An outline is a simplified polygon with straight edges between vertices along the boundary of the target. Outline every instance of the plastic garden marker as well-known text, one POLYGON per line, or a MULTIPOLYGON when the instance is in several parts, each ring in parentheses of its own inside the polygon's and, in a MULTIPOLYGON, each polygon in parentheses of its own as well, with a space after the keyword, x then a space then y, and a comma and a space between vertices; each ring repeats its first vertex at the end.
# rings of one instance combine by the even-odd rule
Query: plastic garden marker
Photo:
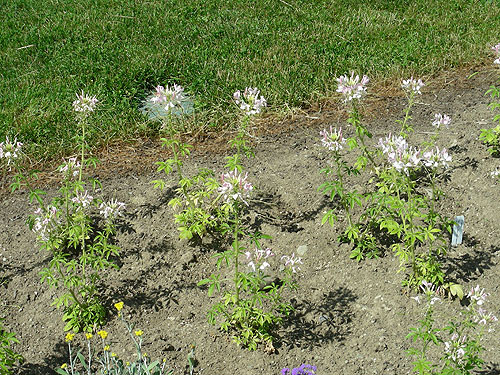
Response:
POLYGON ((456 246, 462 243, 463 232, 464 228, 464 216, 456 216, 454 220, 455 222, 454 227, 453 225, 452 240, 452 246, 456 246))

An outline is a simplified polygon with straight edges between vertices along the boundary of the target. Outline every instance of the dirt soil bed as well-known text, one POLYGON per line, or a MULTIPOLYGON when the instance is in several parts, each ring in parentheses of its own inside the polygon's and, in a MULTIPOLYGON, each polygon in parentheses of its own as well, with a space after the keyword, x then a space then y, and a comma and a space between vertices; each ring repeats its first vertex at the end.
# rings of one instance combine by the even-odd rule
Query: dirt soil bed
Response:
MULTIPOLYGON (((127 204, 127 212, 116 237, 121 250, 120 269, 108 273, 103 280, 103 289, 110 312, 114 303, 123 300, 125 316, 144 331, 145 351, 153 358, 165 358, 177 374, 183 374, 191 344, 196 346, 197 374, 279 374, 281 369, 307 363, 317 365, 319 374, 407 374, 411 372, 411 360, 405 353, 412 343, 405 337, 423 315, 423 308, 402 292, 401 282, 405 273, 397 273, 399 262, 389 251, 383 257, 357 262, 349 259, 350 245, 339 245, 337 238, 341 228, 320 225, 322 214, 331 203, 316 190, 324 178, 318 171, 326 165, 326 152, 320 145, 319 131, 330 126, 345 126, 345 113, 323 111, 289 120, 290 131, 260 136, 255 140, 255 158, 247 162, 249 177, 256 188, 249 209, 253 225, 273 237, 267 244, 279 255, 297 252, 298 246, 306 246, 297 292, 289 297, 296 309, 276 333, 275 353, 260 350, 250 352, 232 343, 229 337, 207 322, 206 313, 215 300, 197 282, 214 272, 213 246, 207 238, 201 246, 179 239, 168 203, 172 192, 153 190, 151 181, 159 177, 152 163, 122 170, 120 166, 137 163, 130 159, 121 159, 116 168, 117 172, 102 179, 105 197, 115 197, 127 204)), ((428 136, 435 113, 446 113, 452 117, 452 126, 443 132, 438 145, 449 148, 453 160, 447 175, 440 183, 447 195, 439 203, 440 211, 450 217, 465 215, 465 235, 462 245, 451 248, 446 257, 446 269, 451 278, 468 288, 478 284, 491 294, 487 308, 500 317, 499 183, 489 175, 500 164, 478 140, 481 128, 492 127, 492 114, 488 107, 489 99, 484 94, 496 77, 490 72, 484 71, 470 79, 465 78, 470 72, 436 88, 428 85, 413 112, 414 133, 411 143, 417 144, 428 136)), ((0 203, 0 260, 3 271, 0 292, 6 327, 21 340, 15 349, 26 357, 26 363, 16 372, 20 374, 49 374, 68 359, 60 311, 51 306, 55 293, 40 282, 39 272, 49 262, 49 254, 39 249, 25 222, 27 215, 36 208, 29 204, 27 194, 22 192, 11 195, 3 194, 0 203)), ((399 129, 394 120, 401 118, 406 99, 399 97, 380 100, 365 119, 374 135, 373 142, 399 129)), ((206 166, 221 174, 228 153, 195 149, 185 167, 189 173, 206 166)), ((113 349, 121 358, 132 355, 134 349, 114 311, 107 326, 113 349)), ((497 331, 486 336, 483 374, 500 374, 500 336, 497 331)), ((437 323, 441 326, 462 309, 459 301, 445 301, 437 306, 437 323)), ((155 161, 166 157, 159 153, 155 161)))

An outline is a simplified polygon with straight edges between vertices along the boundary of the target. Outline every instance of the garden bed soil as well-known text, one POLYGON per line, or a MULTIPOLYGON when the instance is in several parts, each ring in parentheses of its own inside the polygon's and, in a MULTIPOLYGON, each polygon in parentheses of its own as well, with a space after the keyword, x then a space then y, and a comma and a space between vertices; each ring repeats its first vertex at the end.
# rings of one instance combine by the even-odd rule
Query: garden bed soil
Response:
MULTIPOLYGON (((317 189, 324 180, 319 170, 327 164, 326 151, 320 145, 319 131, 330 126, 343 126, 347 135, 351 131, 345 123, 346 112, 322 110, 286 120, 290 130, 260 135, 254 138, 255 158, 245 161, 249 178, 255 187, 248 218, 253 226, 273 238, 266 243, 279 256, 306 249, 298 277, 299 291, 288 295, 296 310, 276 332, 275 350, 260 349, 251 352, 232 343, 230 337, 207 322, 206 312, 218 297, 208 297, 206 288, 196 285, 215 271, 214 246, 207 236, 201 245, 179 239, 168 202, 172 195, 171 188, 161 192, 152 188, 151 181, 160 177, 152 162, 130 156, 143 154, 139 148, 125 158, 111 160, 106 166, 113 171, 102 178, 104 195, 127 203, 127 212, 120 224, 117 242, 120 247, 119 270, 108 271, 102 281, 102 290, 111 313, 107 327, 112 350, 126 360, 134 355, 133 347, 112 305, 124 301, 123 315, 144 332, 144 349, 151 358, 165 358, 176 374, 184 374, 191 345, 195 345, 197 364, 194 374, 279 374, 282 368, 308 363, 318 367, 317 374, 409 374, 412 368, 411 359, 404 353, 412 344, 407 335, 423 316, 424 308, 404 293, 401 284, 405 272, 398 273, 399 261, 389 250, 382 257, 359 262, 349 259, 351 246, 337 242, 343 222, 334 228, 320 225, 322 215, 332 204, 317 189)), ((491 294, 487 308, 499 317, 500 301, 499 182, 489 175, 500 164, 478 140, 481 128, 493 126, 488 96, 483 95, 496 78, 491 71, 484 70, 469 79, 467 70, 450 82, 426 87, 412 113, 415 130, 409 143, 417 144, 428 137, 435 113, 446 113, 452 117, 451 129, 443 131, 438 145, 449 148, 453 161, 439 184, 447 194, 439 203, 439 211, 450 217, 465 215, 464 243, 449 250, 445 262, 448 276, 468 289, 478 284, 491 294)), ((26 363, 15 372, 25 375, 48 374, 69 360, 61 312, 51 305, 56 292, 40 282, 39 271, 49 263, 49 253, 40 250, 25 223, 28 214, 37 208, 29 203, 26 191, 3 195, 0 204, 0 256, 3 272, 0 288, 5 326, 21 340, 14 348, 25 356, 26 363)), ((381 99, 364 118, 376 141, 399 128, 395 120, 402 117, 405 99, 401 96, 381 99)), ((187 173, 194 173, 200 166, 223 172, 228 148, 195 147, 185 165, 187 173)), ((486 361, 482 374, 500 374, 500 336, 496 331, 485 336, 483 357, 486 361)), ((437 324, 442 326, 464 308, 458 300, 445 300, 437 306, 437 324)), ((364 180, 350 181, 362 189, 370 186, 364 180)), ((165 160, 166 154, 160 150, 154 160, 165 160)), ((175 184, 174 178, 167 177, 167 187, 175 184)), ((49 186, 49 195, 54 194, 55 188, 49 186)))

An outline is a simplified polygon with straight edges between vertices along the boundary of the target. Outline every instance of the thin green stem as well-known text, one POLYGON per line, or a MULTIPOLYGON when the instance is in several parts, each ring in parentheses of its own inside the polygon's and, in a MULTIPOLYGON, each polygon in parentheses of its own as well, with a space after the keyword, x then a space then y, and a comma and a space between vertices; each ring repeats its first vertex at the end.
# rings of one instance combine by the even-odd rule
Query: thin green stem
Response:
POLYGON ((234 278, 236 298, 236 305, 239 305, 240 290, 239 281, 239 257, 240 253, 239 246, 239 216, 238 207, 236 207, 236 214, 234 230, 234 257, 235 261, 234 263, 235 271, 234 278))

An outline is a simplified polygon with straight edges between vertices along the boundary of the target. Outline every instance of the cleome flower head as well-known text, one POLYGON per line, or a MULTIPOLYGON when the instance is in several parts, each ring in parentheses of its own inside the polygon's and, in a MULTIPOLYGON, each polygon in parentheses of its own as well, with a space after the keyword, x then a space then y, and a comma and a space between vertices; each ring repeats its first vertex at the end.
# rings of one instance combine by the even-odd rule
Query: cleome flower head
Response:
POLYGON ((380 138, 378 145, 382 150, 383 154, 386 154, 389 164, 399 172, 403 172, 408 175, 409 173, 409 169, 420 167, 421 158, 419 149, 409 146, 406 140, 400 136, 396 137, 390 135, 384 139, 380 138))
POLYGON ((267 102, 265 98, 261 95, 259 99, 260 90, 256 88, 246 87, 242 95, 239 89, 233 94, 233 98, 235 102, 245 114, 249 116, 257 114, 261 112, 263 108, 267 106, 267 102))
POLYGON ((331 151, 340 151, 343 147, 346 142, 346 140, 343 136, 341 127, 337 132, 337 129, 333 130, 332 126, 330 126, 330 130, 329 132, 325 129, 319 132, 322 137, 322 145, 331 151))
POLYGON ((77 98, 73 103, 73 108, 75 112, 78 112, 83 114, 86 115, 94 111, 96 106, 99 101, 95 96, 91 97, 91 96, 85 94, 82 89, 82 91, 81 95, 76 94, 77 98))
POLYGON ((164 87, 159 84, 155 89, 154 95, 151 102, 165 105, 164 109, 169 114, 173 108, 177 107, 182 108, 182 103, 186 98, 184 90, 181 86, 174 84, 172 87, 168 86, 164 87))
POLYGON ((417 94, 421 95, 421 91, 420 91, 423 86, 425 86, 421 79, 415 80, 412 76, 410 79, 402 81, 402 85, 403 90, 410 94, 414 94, 413 95, 417 94))
POLYGON ((452 161, 452 159, 445 148, 441 150, 437 147, 430 151, 424 152, 422 160, 422 163, 427 167, 434 169, 438 168, 440 165, 446 168, 450 165, 448 163, 452 161))
POLYGON ((57 230, 57 228, 60 222, 58 218, 58 209, 54 206, 50 205, 46 207, 45 211, 40 208, 37 209, 34 214, 34 220, 32 230, 37 236, 37 240, 40 241, 45 242, 49 240, 51 233, 57 230))
POLYGON ((80 167, 81 167, 80 162, 76 160, 78 159, 75 157, 71 158, 69 158, 67 162, 66 162, 58 168, 58 171, 68 176, 72 175, 74 177, 78 176, 80 167))
POLYGON ((262 249, 258 249, 256 248, 253 255, 250 251, 244 252, 248 262, 248 266, 255 272, 258 267, 259 270, 263 270, 271 265, 265 260, 274 255, 270 248, 262 249))
POLYGON ((435 119, 432 125, 439 129, 440 127, 444 126, 448 129, 451 122, 451 120, 449 116, 447 115, 443 115, 439 113, 437 114, 435 114, 435 119))
POLYGON ((475 301, 478 306, 480 306, 484 304, 489 296, 489 294, 485 292, 484 288, 482 289, 481 289, 478 284, 475 288, 471 288, 467 296, 470 300, 475 301))
POLYGON ((253 187, 251 183, 247 182, 248 173, 238 173, 237 169, 234 170, 221 176, 221 180, 222 184, 218 190, 223 196, 224 200, 228 203, 236 201, 240 201, 249 206, 245 199, 249 197, 253 187))
POLYGON ((79 210, 83 208, 86 208, 93 202, 94 198, 88 194, 88 190, 83 192, 79 191, 75 194, 77 195, 70 200, 77 205, 78 205, 77 210, 79 210))
POLYGON ((104 219, 106 220, 110 220, 112 221, 119 217, 123 216, 123 211, 124 211, 126 207, 125 203, 121 202, 119 202, 115 199, 111 199, 111 201, 101 203, 99 207, 100 211, 100 214, 103 215, 104 219))
POLYGON ((0 143, 0 159, 6 159, 8 166, 15 159, 19 157, 22 145, 22 143, 21 142, 17 142, 17 138, 15 138, 13 142, 9 141, 9 140, 7 136, 5 141, 0 143))
POLYGON ((287 267, 289 266, 292 270, 293 273, 296 273, 297 270, 300 270, 300 267, 296 265, 299 264, 303 264, 302 260, 300 257, 296 257, 294 253, 290 256, 285 255, 280 258, 285 261, 285 267, 287 267))
POLYGON ((492 49, 495 53, 496 58, 493 63, 495 64, 499 64, 500 66, 500 43, 492 47, 492 49))
POLYGON ((337 78, 338 85, 337 92, 341 93, 344 99, 344 102, 352 101, 354 99, 360 99, 366 92, 366 86, 370 79, 365 75, 360 79, 359 75, 354 76, 354 72, 352 72, 350 77, 343 75, 337 78))
POLYGON ((445 352, 446 356, 452 360, 457 363, 461 363, 463 358, 465 354, 466 344, 467 337, 465 335, 460 337, 455 332, 451 337, 450 341, 444 342, 445 348, 445 352))

